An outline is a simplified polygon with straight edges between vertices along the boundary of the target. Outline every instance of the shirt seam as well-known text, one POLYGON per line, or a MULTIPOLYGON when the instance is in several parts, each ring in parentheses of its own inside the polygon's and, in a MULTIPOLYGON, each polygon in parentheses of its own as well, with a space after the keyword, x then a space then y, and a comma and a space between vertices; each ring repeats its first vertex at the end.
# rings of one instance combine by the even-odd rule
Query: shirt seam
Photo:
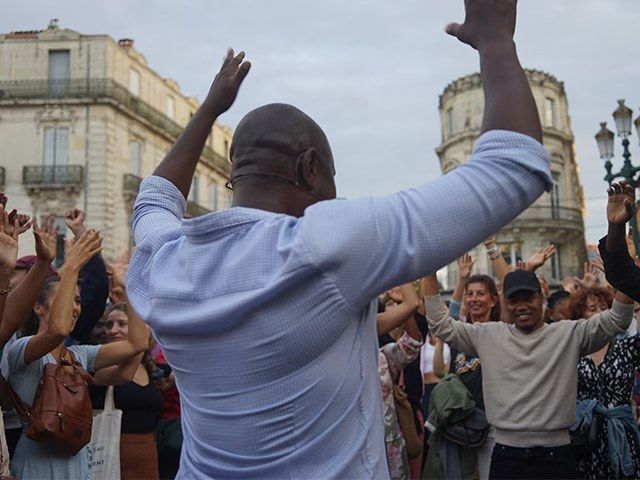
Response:
POLYGON ((360 312, 362 309, 351 305, 346 298, 340 289, 337 284, 333 279, 331 273, 319 267, 313 257, 310 251, 307 247, 304 241, 301 241, 300 244, 302 251, 308 259, 313 268, 317 271, 328 281, 331 286, 337 293, 340 300, 347 309, 352 312, 360 312))

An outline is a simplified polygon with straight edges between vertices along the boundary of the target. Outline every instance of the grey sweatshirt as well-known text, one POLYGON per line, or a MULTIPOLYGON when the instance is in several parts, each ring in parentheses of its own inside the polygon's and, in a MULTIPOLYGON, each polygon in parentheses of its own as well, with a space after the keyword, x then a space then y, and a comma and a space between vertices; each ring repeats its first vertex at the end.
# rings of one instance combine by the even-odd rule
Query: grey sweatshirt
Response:
POLYGON ((626 331, 633 317, 633 306, 614 301, 612 308, 587 320, 563 321, 545 325, 533 333, 525 334, 512 325, 501 322, 471 324, 453 320, 440 296, 428 296, 425 301, 430 332, 462 352, 480 358, 482 366, 483 390, 487 419, 496 428, 496 443, 525 448, 538 446, 551 447, 570 444, 569 430, 576 418, 577 366, 580 358, 601 349, 617 335, 626 331))

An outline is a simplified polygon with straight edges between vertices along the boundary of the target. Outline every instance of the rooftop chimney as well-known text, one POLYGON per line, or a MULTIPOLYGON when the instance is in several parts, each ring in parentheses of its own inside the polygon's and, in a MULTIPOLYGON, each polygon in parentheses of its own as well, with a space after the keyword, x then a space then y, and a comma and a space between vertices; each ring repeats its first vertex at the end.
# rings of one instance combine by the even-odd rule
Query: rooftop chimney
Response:
POLYGON ((125 38, 118 40, 118 45, 122 47, 122 48, 129 49, 133 47, 134 45, 134 40, 129 38, 125 38))

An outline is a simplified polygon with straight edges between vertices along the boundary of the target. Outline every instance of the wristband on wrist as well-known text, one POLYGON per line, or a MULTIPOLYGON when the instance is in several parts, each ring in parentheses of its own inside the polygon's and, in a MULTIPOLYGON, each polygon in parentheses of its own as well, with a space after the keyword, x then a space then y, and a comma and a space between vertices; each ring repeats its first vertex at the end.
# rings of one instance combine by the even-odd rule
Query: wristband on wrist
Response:
POLYGON ((499 249, 495 248, 494 248, 487 252, 491 260, 495 260, 501 257, 502 255, 501 251, 499 249))

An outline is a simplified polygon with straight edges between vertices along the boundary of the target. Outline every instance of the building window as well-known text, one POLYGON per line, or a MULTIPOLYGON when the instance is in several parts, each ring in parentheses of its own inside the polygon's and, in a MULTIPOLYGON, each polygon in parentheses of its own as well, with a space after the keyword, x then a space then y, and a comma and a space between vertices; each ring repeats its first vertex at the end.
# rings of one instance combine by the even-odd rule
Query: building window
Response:
POLYGON ((44 141, 44 159, 43 163, 46 165, 64 165, 68 163, 68 141, 68 128, 45 128, 44 141))
POLYGON ((446 110, 446 118, 447 132, 448 136, 450 136, 454 135, 455 131, 454 120, 454 115, 453 110, 454 109, 450 108, 446 110))
POLYGON ((554 99, 546 97, 545 100, 545 107, 544 112, 545 126, 550 127, 557 127, 556 110, 556 103, 554 99))
POLYGON ((562 192, 561 183, 561 176, 559 172, 552 172, 553 185, 551 191, 551 202, 552 218, 556 219, 560 219, 561 207, 562 192))
POLYGON ((210 207, 212 211, 217 211, 219 207, 218 196, 218 184, 214 183, 210 185, 209 189, 209 193, 210 207))
POLYGON ((49 69, 48 73, 49 87, 49 93, 53 96, 62 96, 68 91, 70 74, 70 50, 51 50, 48 52, 49 62, 49 69))
POLYGON ((166 99, 166 116, 172 120, 174 120, 175 116, 175 101, 173 97, 168 96, 166 99))
POLYGON ((200 180, 199 182, 199 177, 197 174, 193 176, 191 188, 189 194, 189 200, 197 204, 199 204, 200 197, 199 192, 200 180))
POLYGON ((131 173, 141 178, 141 150, 142 146, 141 142, 137 141, 131 141, 129 144, 129 149, 130 169, 131 173))
POLYGON ((130 93, 136 96, 140 96, 140 73, 136 70, 130 67, 129 74, 129 89, 130 93))

